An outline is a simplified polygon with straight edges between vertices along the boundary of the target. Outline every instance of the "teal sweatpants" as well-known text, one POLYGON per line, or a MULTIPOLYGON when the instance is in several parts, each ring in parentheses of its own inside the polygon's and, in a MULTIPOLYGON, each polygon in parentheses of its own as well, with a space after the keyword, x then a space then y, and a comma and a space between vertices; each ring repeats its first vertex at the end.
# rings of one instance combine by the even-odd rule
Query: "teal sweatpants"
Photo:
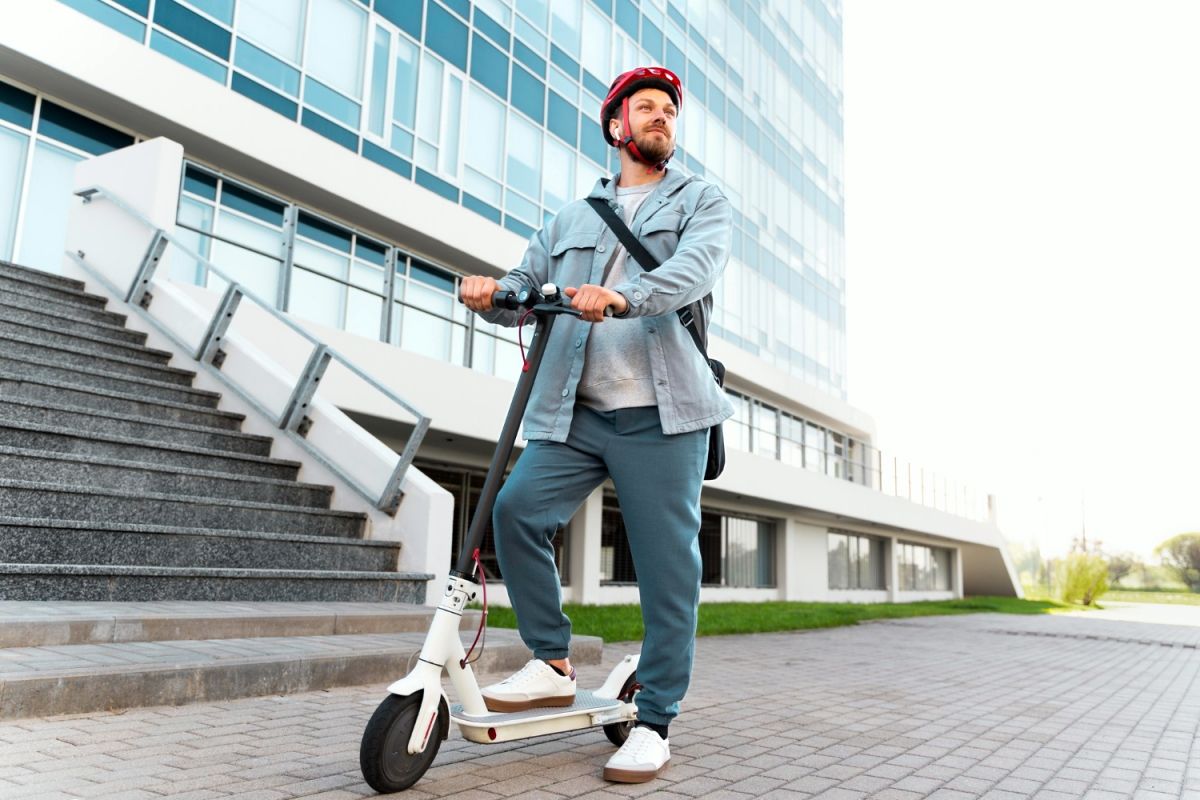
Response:
POLYGON ((572 624, 561 610, 561 589, 553 558, 552 538, 607 476, 614 480, 638 580, 645 635, 637 673, 642 688, 637 697, 639 719, 656 724, 667 724, 677 715, 690 681, 701 575, 699 543, 700 494, 707 455, 707 430, 664 436, 656 406, 599 412, 577 405, 567 442, 530 441, 499 493, 493 515, 497 555, 522 638, 538 659, 554 659, 568 657, 572 624))

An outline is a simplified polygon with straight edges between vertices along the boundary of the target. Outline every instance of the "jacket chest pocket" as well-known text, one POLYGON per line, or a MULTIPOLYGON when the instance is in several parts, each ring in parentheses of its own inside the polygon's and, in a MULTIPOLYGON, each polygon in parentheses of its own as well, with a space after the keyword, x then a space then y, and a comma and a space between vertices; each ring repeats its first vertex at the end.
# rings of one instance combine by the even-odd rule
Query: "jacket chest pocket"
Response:
POLYGON ((668 211, 664 210, 656 214, 643 224, 640 230, 640 238, 645 247, 661 262, 666 260, 673 256, 678 245, 683 219, 683 215, 676 211, 668 211))
POLYGON ((550 251, 554 280, 564 286, 575 286, 589 282, 597 243, 597 235, 593 233, 571 234, 560 238, 552 246, 550 251))

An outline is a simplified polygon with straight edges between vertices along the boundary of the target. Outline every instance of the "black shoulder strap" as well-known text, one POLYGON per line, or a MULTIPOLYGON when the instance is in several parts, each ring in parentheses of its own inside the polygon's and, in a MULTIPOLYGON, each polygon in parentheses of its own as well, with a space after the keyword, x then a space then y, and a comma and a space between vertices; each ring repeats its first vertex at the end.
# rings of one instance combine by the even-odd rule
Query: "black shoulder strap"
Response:
MULTIPOLYGON (((648 272, 661 265, 633 233, 608 202, 601 198, 589 197, 586 201, 596 212, 616 235, 629 254, 648 272)), ((694 313, 691 305, 676 311, 681 322, 688 331, 697 347, 707 360, 707 352, 699 326, 698 316, 694 313)))

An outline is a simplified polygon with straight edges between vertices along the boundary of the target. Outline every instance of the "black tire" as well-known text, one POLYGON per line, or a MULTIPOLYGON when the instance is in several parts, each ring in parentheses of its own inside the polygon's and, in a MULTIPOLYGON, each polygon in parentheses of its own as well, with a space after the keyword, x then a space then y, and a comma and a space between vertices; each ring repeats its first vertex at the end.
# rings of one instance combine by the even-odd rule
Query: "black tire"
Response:
MULTIPOLYGON (((625 743, 634 725, 634 721, 626 721, 603 726, 604 733, 611 743, 619 747, 625 743)), ((641 687, 637 682, 636 671, 626 680, 617 698, 624 702, 632 702, 633 698, 641 687)))
POLYGON ((403 791, 417 782, 430 767, 439 749, 441 741, 448 735, 449 717, 444 698, 439 701, 437 722, 439 728, 432 733, 424 751, 412 756, 407 751, 408 742, 414 726, 423 696, 423 691, 407 696, 390 695, 381 702, 366 726, 360 748, 360 766, 364 779, 376 792, 385 793, 403 791))

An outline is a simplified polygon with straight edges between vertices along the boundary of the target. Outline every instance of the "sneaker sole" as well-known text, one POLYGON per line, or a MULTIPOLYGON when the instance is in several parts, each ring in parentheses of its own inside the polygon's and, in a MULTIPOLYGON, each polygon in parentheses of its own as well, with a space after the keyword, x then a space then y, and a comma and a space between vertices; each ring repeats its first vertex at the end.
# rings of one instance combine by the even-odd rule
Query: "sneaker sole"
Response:
POLYGON ((620 783, 643 783, 657 778, 666 768, 670 762, 669 758, 658 770, 650 771, 627 770, 623 769, 605 767, 603 771, 603 780, 620 783))
POLYGON ((574 704, 575 695, 557 697, 543 698, 521 701, 510 701, 497 699, 484 696, 485 705, 488 710, 494 712, 513 712, 530 710, 540 708, 555 708, 568 707, 574 704))

